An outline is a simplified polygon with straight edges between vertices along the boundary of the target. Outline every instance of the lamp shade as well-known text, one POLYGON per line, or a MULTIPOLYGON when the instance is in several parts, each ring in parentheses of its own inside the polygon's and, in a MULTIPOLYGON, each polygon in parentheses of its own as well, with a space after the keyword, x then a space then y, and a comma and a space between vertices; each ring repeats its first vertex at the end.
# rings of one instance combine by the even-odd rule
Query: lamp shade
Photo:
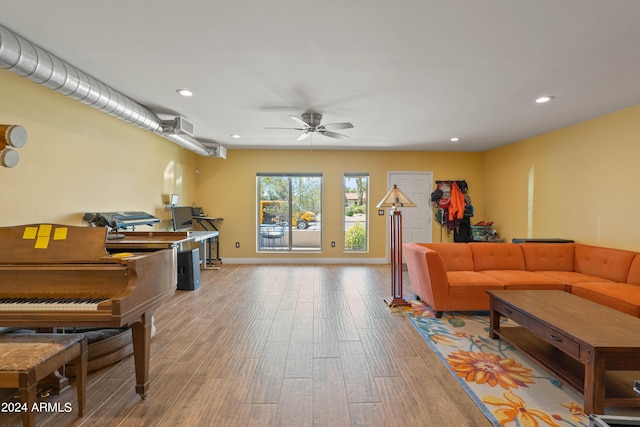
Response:
POLYGON ((410 200, 402 193, 395 183, 394 186, 376 206, 377 208, 386 207, 416 207, 417 205, 410 200))

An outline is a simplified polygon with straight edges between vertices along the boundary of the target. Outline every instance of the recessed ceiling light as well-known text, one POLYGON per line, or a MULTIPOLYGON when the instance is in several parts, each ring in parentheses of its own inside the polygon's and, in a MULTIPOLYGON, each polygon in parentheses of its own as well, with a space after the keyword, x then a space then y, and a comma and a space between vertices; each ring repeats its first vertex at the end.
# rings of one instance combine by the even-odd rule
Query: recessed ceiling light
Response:
POLYGON ((537 103, 546 103, 550 101, 555 98, 552 96, 540 96, 542 97, 538 97, 535 101, 537 103))
POLYGON ((232 134, 231 137, 235 139, 239 139, 240 137, 240 135, 236 134, 232 134))
POLYGON ((461 140, 457 137, 453 137, 449 140, 452 142, 458 142, 461 140))
POLYGON ((191 90, 187 89, 179 89, 175 91, 182 96, 188 97, 193 96, 193 92, 191 90))

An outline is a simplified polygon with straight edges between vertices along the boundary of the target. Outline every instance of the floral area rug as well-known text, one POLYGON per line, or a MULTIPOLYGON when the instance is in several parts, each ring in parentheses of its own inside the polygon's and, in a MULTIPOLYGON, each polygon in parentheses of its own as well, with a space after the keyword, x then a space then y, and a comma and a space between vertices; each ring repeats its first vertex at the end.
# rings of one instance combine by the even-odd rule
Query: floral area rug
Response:
MULTIPOLYGON (((553 426, 564 427, 589 427, 589 417, 583 410, 583 397, 568 386, 564 385, 549 372, 507 343, 489 338, 489 312, 459 313, 446 313, 439 320, 432 309, 421 302, 411 300, 411 306, 403 309, 409 320, 494 426, 515 427, 553 426)), ((640 416, 640 408, 625 410, 624 415, 640 416)), ((503 319, 507 326, 511 320, 503 319)), ((616 411, 616 415, 624 414, 616 411)))

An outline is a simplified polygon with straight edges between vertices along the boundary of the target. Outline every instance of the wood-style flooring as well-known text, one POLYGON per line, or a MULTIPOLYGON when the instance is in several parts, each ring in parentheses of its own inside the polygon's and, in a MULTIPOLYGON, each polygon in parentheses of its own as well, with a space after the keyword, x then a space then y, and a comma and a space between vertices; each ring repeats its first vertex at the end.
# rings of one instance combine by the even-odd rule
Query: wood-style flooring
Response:
MULTIPOLYGON (((390 291, 390 269, 388 265, 348 266, 344 265, 223 265, 220 270, 203 270, 201 287, 194 291, 179 291, 155 313, 156 334, 151 344, 150 395, 143 401, 135 392, 133 358, 129 357, 114 365, 89 374, 85 415, 78 419, 74 387, 61 395, 45 398, 46 402, 72 403, 73 411, 37 414, 37 423, 43 426, 252 426, 456 426, 484 427, 491 425, 403 315, 395 313, 382 301, 390 291)), ((0 426, 22 426, 19 415, 0 412, 0 426)), ((405 297, 413 296, 405 272, 405 297)))

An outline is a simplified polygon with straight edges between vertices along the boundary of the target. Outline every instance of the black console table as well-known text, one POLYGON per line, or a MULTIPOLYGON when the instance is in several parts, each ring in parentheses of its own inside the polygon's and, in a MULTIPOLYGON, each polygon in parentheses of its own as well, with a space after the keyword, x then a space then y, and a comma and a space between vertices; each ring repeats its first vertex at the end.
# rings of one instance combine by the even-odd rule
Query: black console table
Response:
POLYGON ((574 240, 565 239, 557 238, 513 238, 511 243, 574 243, 574 240))

